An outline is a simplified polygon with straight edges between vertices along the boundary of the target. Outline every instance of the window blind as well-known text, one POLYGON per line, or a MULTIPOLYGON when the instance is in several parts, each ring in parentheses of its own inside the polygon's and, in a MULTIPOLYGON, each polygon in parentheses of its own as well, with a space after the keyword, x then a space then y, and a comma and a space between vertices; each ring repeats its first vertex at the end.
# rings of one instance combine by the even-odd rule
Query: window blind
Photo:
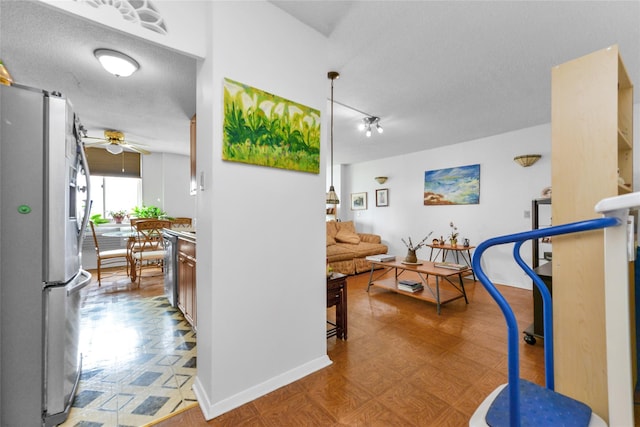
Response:
POLYGON ((140 154, 126 151, 116 155, 110 153, 104 149, 100 148, 85 148, 86 153, 89 166, 90 174, 104 176, 141 178, 141 161, 140 154))

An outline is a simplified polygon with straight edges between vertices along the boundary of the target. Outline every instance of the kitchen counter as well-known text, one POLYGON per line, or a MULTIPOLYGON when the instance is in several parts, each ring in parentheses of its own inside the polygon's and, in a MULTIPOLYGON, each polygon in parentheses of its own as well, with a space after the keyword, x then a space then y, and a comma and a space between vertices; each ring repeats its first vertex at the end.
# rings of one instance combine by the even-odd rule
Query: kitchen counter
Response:
POLYGON ((190 228, 184 227, 186 228, 164 229, 163 228, 163 232, 174 236, 191 242, 196 244, 196 232, 195 228, 189 227, 190 228))

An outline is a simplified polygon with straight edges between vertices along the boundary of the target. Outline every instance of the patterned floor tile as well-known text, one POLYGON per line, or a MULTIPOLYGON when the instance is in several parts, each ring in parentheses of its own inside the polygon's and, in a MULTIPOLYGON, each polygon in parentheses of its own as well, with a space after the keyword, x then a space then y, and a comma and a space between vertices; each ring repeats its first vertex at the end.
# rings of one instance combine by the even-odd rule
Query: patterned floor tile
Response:
POLYGON ((126 288, 110 289, 99 288, 93 283, 85 293, 81 314, 81 336, 80 350, 82 354, 83 371, 74 403, 68 418, 62 427, 131 427, 147 425, 194 404, 195 397, 191 389, 196 373, 196 345, 195 334, 180 312, 171 306, 164 296, 140 296, 145 291, 126 288))

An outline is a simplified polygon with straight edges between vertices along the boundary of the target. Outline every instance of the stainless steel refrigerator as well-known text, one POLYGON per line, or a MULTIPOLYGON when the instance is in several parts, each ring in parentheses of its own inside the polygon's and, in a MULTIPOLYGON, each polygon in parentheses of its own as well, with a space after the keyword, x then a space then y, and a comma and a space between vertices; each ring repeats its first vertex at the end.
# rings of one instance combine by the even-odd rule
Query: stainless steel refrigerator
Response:
POLYGON ((89 175, 80 135, 80 124, 69 101, 60 94, 18 85, 8 86, 0 85, 0 426, 50 426, 59 424, 66 419, 74 397, 81 370, 81 357, 78 344, 79 332, 80 290, 90 282, 91 275, 81 268, 81 245, 89 214, 89 175))

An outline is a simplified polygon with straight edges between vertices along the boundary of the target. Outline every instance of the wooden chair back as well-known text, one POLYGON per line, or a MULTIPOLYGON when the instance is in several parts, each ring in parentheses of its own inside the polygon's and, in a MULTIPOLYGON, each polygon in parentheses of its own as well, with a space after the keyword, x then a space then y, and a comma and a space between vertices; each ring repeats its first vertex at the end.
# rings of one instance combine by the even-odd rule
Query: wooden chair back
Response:
POLYGON ((191 227, 192 223, 192 218, 186 217, 176 217, 171 221, 172 225, 172 228, 184 228, 191 227))
POLYGON ((101 287, 102 265, 108 265, 112 263, 116 263, 120 264, 122 260, 126 261, 127 276, 130 270, 129 271, 130 262, 128 249, 117 249, 100 251, 98 240, 93 221, 89 221, 93 237, 97 261, 97 267, 98 285, 101 287))
POLYGON ((167 220, 148 219, 143 221, 137 221, 134 226, 137 232, 137 243, 140 251, 155 251, 163 249, 162 229, 167 228, 171 228, 171 221, 167 220))
POLYGON ((93 221, 89 221, 92 233, 94 244, 95 250, 98 257, 99 255, 99 246, 97 237, 95 229, 94 222, 93 221))

